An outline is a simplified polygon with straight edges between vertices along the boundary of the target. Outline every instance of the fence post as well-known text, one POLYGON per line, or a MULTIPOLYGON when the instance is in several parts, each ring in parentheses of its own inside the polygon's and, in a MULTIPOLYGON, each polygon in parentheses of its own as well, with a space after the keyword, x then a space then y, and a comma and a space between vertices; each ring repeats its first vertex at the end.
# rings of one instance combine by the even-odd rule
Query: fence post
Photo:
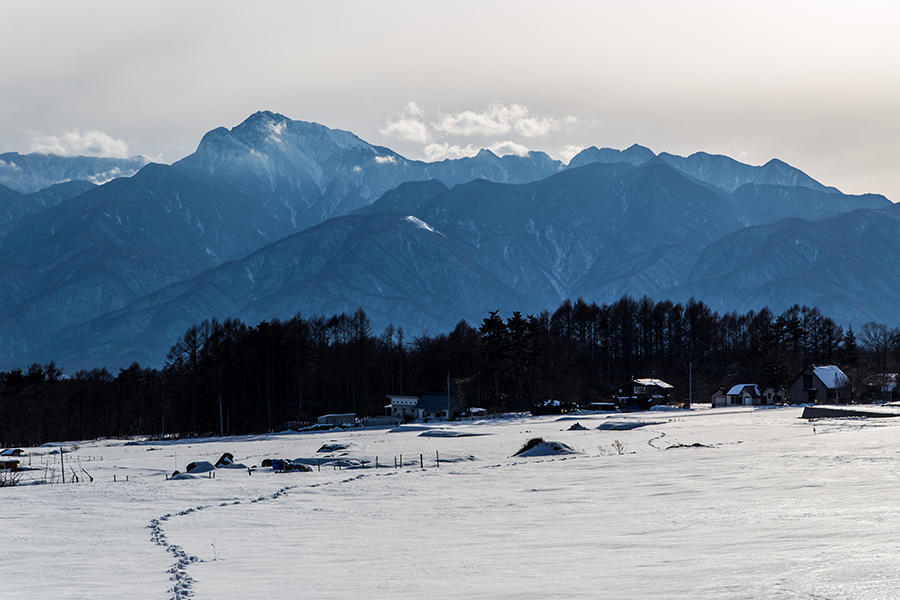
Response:
POLYGON ((420 468, 424 469, 423 456, 424 455, 420 453, 420 468))
POLYGON ((402 469, 403 466, 402 455, 401 453, 399 459, 400 468, 402 469))
POLYGON ((377 469, 379 465, 378 464, 378 456, 376 456, 375 459, 375 468, 377 469))
POLYGON ((437 468, 440 468, 440 462, 439 455, 439 451, 436 450, 436 460, 437 468))

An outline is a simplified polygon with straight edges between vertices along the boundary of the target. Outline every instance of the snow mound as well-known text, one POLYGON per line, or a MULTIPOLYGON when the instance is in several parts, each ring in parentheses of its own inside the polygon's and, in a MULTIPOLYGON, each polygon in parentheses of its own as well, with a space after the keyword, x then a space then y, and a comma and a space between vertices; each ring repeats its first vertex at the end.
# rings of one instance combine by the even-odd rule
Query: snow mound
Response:
POLYGON ((389 433, 416 432, 427 431, 431 431, 435 429, 432 427, 420 425, 401 425, 388 430, 389 433))
POLYGON ((647 426, 664 424, 663 422, 655 421, 617 421, 609 420, 611 421, 606 421, 600 424, 596 429, 601 430, 631 430, 647 426))
POLYGON ((464 431, 450 430, 433 429, 431 430, 426 430, 419 434, 419 437, 431 437, 452 438, 488 435, 484 433, 477 433, 464 431))
POLYGON ((350 448, 352 444, 348 443, 341 443, 334 442, 330 443, 327 443, 321 446, 316 452, 323 453, 330 453, 350 448))
POLYGON ((177 473, 167 479, 170 481, 178 480, 197 479, 194 475, 187 473, 177 473))
POLYGON ((514 456, 529 457, 549 456, 578 453, 575 449, 561 442, 553 441, 546 441, 542 438, 533 438, 526 443, 521 449, 514 454, 514 456))
POLYGON ((188 473, 204 473, 215 470, 216 467, 211 463, 207 461, 196 461, 188 464, 185 470, 188 473))
POLYGON ((440 463, 455 463, 477 461, 478 459, 473 455, 462 455, 450 456, 440 455, 440 463))
POLYGON ((582 425, 578 422, 577 422, 568 428, 569 431, 583 431, 588 430, 588 428, 582 425))
POLYGON ((655 405, 650 407, 649 411, 660 412, 668 412, 679 411, 677 412, 688 410, 678 406, 666 405, 660 404, 662 405, 655 405))

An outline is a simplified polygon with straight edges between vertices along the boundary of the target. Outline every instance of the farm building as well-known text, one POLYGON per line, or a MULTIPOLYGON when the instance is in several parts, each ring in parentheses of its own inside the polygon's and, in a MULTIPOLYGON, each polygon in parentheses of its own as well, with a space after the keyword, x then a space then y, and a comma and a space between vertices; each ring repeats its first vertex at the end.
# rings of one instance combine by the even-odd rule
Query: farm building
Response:
POLYGON ((798 374, 789 388, 791 402, 796 403, 823 404, 836 404, 849 403, 852 395, 850 378, 836 365, 812 366, 808 367, 798 374))
POLYGON ((668 403, 671 397, 673 386, 659 379, 651 378, 636 378, 617 388, 614 396, 617 406, 622 409, 645 410, 655 405, 668 403))
POLYGON ((444 394, 425 394, 421 396, 401 396, 389 395, 390 404, 385 407, 387 415, 406 421, 414 420, 445 419, 454 419, 462 414, 465 409, 457 396, 444 394))

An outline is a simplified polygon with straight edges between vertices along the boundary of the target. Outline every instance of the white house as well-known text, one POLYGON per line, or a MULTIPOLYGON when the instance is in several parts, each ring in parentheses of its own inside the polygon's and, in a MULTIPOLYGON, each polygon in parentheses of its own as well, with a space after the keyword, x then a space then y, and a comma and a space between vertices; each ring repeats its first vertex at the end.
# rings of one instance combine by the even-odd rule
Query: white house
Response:
POLYGON ((419 396, 410 396, 388 395, 390 402, 385 408, 387 416, 395 417, 401 420, 412 420, 416 419, 416 406, 419 400, 419 396))
POLYGON ((385 407, 387 415, 406 421, 413 420, 446 419, 452 419, 460 415, 464 409, 456 396, 443 394, 426 394, 422 396, 405 396, 389 395, 390 404, 385 407))

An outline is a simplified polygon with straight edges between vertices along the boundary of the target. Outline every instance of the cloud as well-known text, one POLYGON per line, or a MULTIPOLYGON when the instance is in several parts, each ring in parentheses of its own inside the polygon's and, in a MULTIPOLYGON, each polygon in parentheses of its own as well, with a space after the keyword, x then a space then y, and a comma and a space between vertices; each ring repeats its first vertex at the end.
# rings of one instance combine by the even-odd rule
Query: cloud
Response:
POLYGON ((386 125, 379 131, 384 135, 404 140, 426 144, 430 137, 427 125, 421 119, 425 113, 415 102, 410 101, 396 117, 389 119, 386 125))
POLYGON ((579 145, 567 144, 563 149, 553 153, 555 158, 556 158, 567 164, 571 161, 572 158, 584 149, 584 147, 579 145))
POLYGON ((375 162, 381 164, 389 164, 397 162, 395 157, 390 155, 385 156, 375 156, 375 162))
POLYGON ((528 156, 529 149, 525 146, 512 141, 507 140, 493 144, 489 147, 494 153, 500 156, 510 155, 523 156, 528 156))
POLYGON ((456 145, 452 145, 446 142, 440 143, 431 143, 424 147, 424 154, 427 161, 432 162, 447 159, 456 159, 477 154, 478 149, 470 144, 465 146, 456 145))
POLYGON ((509 133, 517 121, 525 117, 528 113, 528 107, 520 104, 505 105, 495 101, 484 111, 467 110, 457 113, 443 114, 432 125, 434 130, 447 135, 458 135, 467 136, 474 135, 495 136, 509 133))
POLYGON ((59 135, 35 136, 31 148, 33 152, 69 156, 84 155, 123 158, 128 157, 128 147, 126 142, 120 139, 114 138, 105 132, 98 130, 90 130, 82 132, 74 129, 59 135))
POLYGON ((525 137, 544 136, 559 129, 563 124, 573 124, 578 122, 577 118, 570 116, 563 119, 546 116, 532 116, 527 105, 495 103, 490 104, 485 111, 466 110, 461 112, 440 115, 431 125, 434 130, 445 135, 476 136, 499 136, 514 132, 525 137))
POLYGON ((4 170, 15 171, 21 171, 21 167, 14 162, 4 160, 0 159, 0 169, 4 170))
MULTIPOLYGON (((476 155, 481 148, 472 144, 468 144, 464 146, 456 144, 450 144, 446 142, 428 144, 424 149, 425 159, 430 162, 448 159, 455 159, 472 156, 476 155)), ((529 149, 525 146, 509 140, 491 144, 487 148, 499 156, 511 155, 524 156, 528 155, 529 149)))

